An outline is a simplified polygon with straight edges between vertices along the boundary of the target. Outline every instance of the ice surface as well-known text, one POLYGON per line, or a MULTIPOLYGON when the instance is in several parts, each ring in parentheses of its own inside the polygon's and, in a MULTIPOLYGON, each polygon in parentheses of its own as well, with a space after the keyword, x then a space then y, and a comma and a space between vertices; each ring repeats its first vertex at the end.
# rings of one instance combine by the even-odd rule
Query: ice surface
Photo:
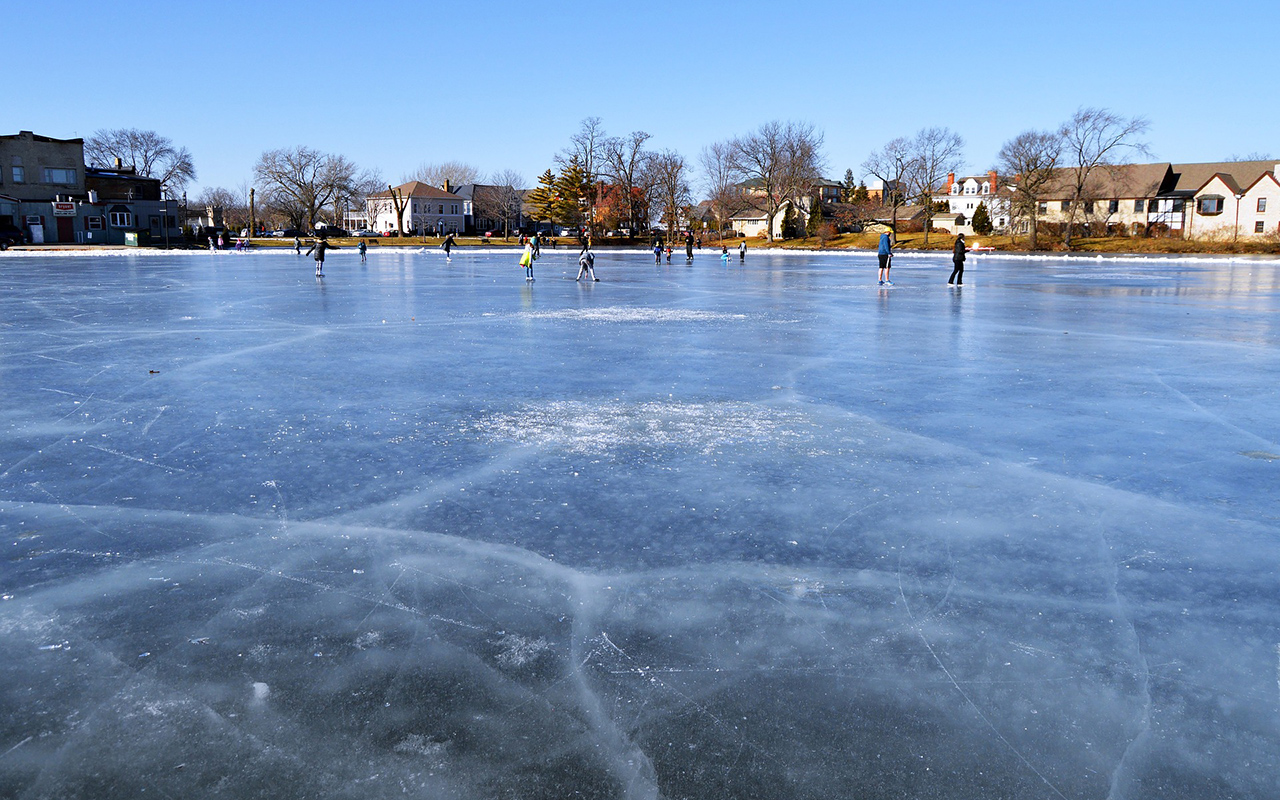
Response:
POLYGON ((510 253, 460 249, 447 264, 439 253, 333 252, 321 282, 291 253, 0 257, 0 535, 0 796, 22 798, 255 797, 290 798, 1276 798, 1280 759, 1280 403, 1280 270, 1267 260, 972 258, 963 289, 944 286, 950 263, 932 255, 898 259, 892 290, 876 287, 874 255, 749 255, 745 268, 704 251, 692 264, 653 265, 647 254, 599 254, 599 283, 575 284, 576 253, 545 251, 531 286, 510 253))

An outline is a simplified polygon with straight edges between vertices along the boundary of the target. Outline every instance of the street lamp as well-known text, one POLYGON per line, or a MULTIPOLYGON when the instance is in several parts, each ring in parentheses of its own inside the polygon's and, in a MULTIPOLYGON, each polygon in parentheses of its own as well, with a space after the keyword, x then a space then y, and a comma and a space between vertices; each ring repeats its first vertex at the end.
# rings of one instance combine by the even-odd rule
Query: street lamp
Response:
POLYGON ((170 249, 169 234, 169 222, 168 218, 169 198, 169 191, 167 187, 163 191, 163 214, 162 221, 164 229, 165 241, 165 250, 170 249))

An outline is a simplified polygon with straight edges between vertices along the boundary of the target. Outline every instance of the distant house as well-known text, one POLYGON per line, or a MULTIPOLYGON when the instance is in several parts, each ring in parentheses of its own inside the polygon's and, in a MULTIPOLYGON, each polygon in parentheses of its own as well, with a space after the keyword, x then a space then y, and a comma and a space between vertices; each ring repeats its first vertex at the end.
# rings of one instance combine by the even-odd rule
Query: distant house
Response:
POLYGON ((734 214, 730 219, 731 228, 739 235, 746 237, 757 237, 765 235, 769 227, 769 220, 767 211, 763 209, 754 207, 748 207, 734 214))
POLYGON ((465 230, 467 234, 480 234, 493 230, 503 231, 505 222, 511 231, 525 228, 529 218, 520 212, 516 212, 509 220, 503 220, 504 196, 514 192, 517 198, 522 196, 520 191, 514 187, 482 184, 464 184, 450 191, 464 200, 465 230))
POLYGON ((948 211, 935 213, 931 222, 933 228, 951 233, 973 233, 972 222, 978 206, 984 205, 995 231, 1003 231, 1008 227, 1010 220, 1009 193, 1000 189, 997 173, 993 170, 983 175, 956 178, 955 173, 949 173, 947 180, 936 200, 948 202, 948 211))
POLYGON ((1167 216, 1171 227, 1182 221, 1184 238, 1244 238, 1280 234, 1280 165, 1273 161, 1248 161, 1244 162, 1216 162, 1170 165, 1174 183, 1159 195, 1155 214, 1160 221, 1167 216))
POLYGON ((443 188, 438 188, 419 181, 411 181, 388 190, 366 197, 366 218, 371 224, 370 229, 379 232, 402 230, 416 235, 442 235, 446 233, 463 233, 466 228, 466 209, 468 202, 443 188), (397 219, 397 202, 400 206, 399 223, 397 219))

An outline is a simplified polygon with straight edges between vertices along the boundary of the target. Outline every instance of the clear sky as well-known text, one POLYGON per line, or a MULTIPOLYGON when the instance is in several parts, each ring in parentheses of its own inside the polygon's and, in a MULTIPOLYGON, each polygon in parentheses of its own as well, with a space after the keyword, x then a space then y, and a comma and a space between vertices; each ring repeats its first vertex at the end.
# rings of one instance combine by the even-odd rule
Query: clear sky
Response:
POLYGON ((158 131, 192 150, 201 186, 233 187, 247 180, 261 151, 300 144, 346 156, 396 182, 420 163, 454 159, 472 163, 486 173, 512 167, 532 183, 586 116, 599 116, 610 134, 647 130, 653 147, 676 149, 693 162, 703 146, 775 119, 813 122, 825 135, 828 176, 838 179, 886 141, 928 126, 947 126, 965 137, 968 170, 986 170, 1004 141, 1024 129, 1054 127, 1083 105, 1149 118, 1153 160, 1209 161, 1261 151, 1279 156, 1280 105, 1275 101, 1276 40, 1280 35, 1280 8, 1273 1, 1081 0, 862 2, 553 2, 273 2, 58 1, 7 4, 3 64, 9 78, 0 115, 0 134, 28 130, 58 138, 82 137, 104 128, 133 127, 158 131))

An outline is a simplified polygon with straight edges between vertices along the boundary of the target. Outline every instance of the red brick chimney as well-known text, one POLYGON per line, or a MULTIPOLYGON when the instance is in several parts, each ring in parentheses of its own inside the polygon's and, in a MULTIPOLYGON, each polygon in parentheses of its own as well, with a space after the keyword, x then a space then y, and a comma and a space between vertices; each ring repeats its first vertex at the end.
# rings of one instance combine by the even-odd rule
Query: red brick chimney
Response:
POLYGON ((989 182, 989 191, 993 194, 995 194, 997 190, 997 174, 995 170, 989 170, 988 174, 989 182))
POLYGON ((944 189, 944 193, 950 194, 953 185, 955 181, 955 172, 949 172, 947 178, 946 183, 944 189))

